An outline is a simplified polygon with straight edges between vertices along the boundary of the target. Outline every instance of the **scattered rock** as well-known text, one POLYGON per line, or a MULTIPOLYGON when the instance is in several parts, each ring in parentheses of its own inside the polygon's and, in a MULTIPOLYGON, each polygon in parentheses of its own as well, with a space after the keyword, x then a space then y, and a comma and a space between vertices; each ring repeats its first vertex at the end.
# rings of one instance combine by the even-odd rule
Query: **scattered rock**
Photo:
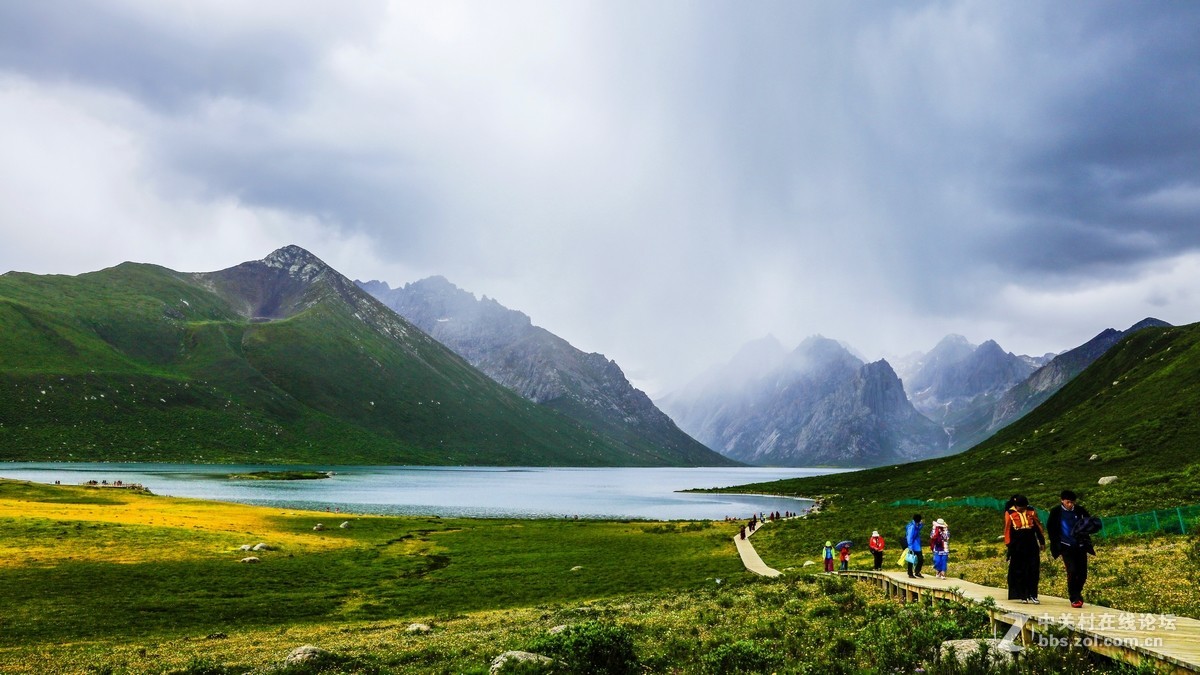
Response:
POLYGON ((253 546, 251 550, 256 551, 262 551, 271 550, 271 547, 264 543, 260 542, 253 546))
POLYGON ((942 643, 940 655, 942 659, 949 659, 952 650, 958 662, 963 665, 986 645, 988 655, 990 663, 1007 664, 1014 662, 1015 654, 1022 649, 1019 645, 994 638, 992 639, 971 639, 947 641, 942 643))
POLYGON ((239 546, 239 550, 245 551, 249 551, 252 549, 252 545, 246 544, 239 546))
POLYGON ((803 562, 803 567, 806 567, 811 565, 815 565, 815 561, 810 560, 803 562))
POLYGON ((312 529, 315 531, 321 531, 325 529, 323 524, 321 523, 317 523, 312 529))
POLYGON ((1099 459, 1099 455, 1097 454, 1093 454, 1089 457, 1089 461, 1093 461, 1099 459))
POLYGON ((429 625, 422 623, 414 623, 407 626, 406 632, 414 634, 419 633, 430 633, 433 629, 429 625))
POLYGON ((495 658, 492 663, 489 672, 494 675, 512 670, 524 673, 532 673, 542 671, 548 672, 554 668, 557 662, 548 657, 530 652, 518 651, 507 651, 495 658))
POLYGON ((1116 481, 1118 477, 1114 475, 1110 476, 1101 477, 1098 482, 1099 485, 1107 485, 1112 483, 1116 481))
POLYGON ((579 571, 583 569, 583 567, 578 565, 573 567, 569 570, 572 572, 576 572, 579 571))
POLYGON ((253 556, 245 557, 240 560, 241 563, 259 563, 261 562, 260 558, 253 556))
POLYGON ((303 645, 292 650, 285 659, 285 665, 301 664, 309 661, 318 660, 331 654, 330 653, 313 645, 303 645))
POLYGON ((568 626, 566 624, 562 624, 553 627, 548 630, 548 633, 553 635, 555 634, 559 634, 567 630, 568 626))
POLYGON ((352 524, 348 521, 344 521, 346 522, 341 523, 339 527, 342 529, 350 529, 352 524))

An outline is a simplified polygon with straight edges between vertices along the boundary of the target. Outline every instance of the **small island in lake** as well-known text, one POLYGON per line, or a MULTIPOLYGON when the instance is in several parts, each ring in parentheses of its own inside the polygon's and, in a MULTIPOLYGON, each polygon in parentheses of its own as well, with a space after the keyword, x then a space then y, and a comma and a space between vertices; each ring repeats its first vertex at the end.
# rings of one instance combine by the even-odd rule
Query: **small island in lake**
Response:
POLYGON ((332 476, 334 472, 328 471, 255 471, 257 472, 228 474, 227 478, 232 479, 259 480, 301 480, 324 479, 332 476))

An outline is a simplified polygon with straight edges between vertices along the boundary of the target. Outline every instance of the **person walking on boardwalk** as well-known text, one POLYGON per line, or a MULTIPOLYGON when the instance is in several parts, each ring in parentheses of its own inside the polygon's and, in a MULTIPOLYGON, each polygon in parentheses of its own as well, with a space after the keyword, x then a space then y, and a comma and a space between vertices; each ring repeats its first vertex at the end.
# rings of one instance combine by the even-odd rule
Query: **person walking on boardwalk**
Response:
POLYGON ((847 544, 840 549, 839 558, 840 562, 839 571, 847 571, 850 554, 850 544, 847 544))
POLYGON ((949 550, 948 546, 949 534, 947 523, 939 517, 934 523, 930 541, 933 560, 933 566, 939 579, 945 579, 948 565, 948 558, 949 550))
POLYGON ((911 562, 906 561, 906 569, 910 578, 923 578, 921 571, 924 562, 921 539, 921 531, 923 527, 923 517, 919 513, 914 515, 912 519, 906 526, 906 544, 908 549, 912 554, 911 562))
POLYGON ((1083 606, 1082 591, 1087 579, 1088 569, 1088 554, 1096 555, 1090 535, 1099 530, 1099 520, 1091 516, 1085 508, 1077 503, 1077 495, 1069 489, 1060 493, 1060 505, 1054 507, 1050 510, 1046 526, 1052 558, 1057 558, 1061 556, 1066 569, 1068 597, 1073 607, 1078 608, 1083 606))
POLYGON ((823 551, 824 565, 825 572, 834 572, 833 552, 832 541, 826 541, 823 551))
POLYGON ((873 531, 869 541, 868 546, 874 558, 874 564, 873 569, 877 571, 882 570, 883 554, 885 547, 885 541, 878 531, 873 531))
POLYGON ((1029 507, 1028 499, 1023 495, 1019 495, 1014 498, 1014 506, 1005 515, 1004 540, 1009 554, 1008 585, 1008 599, 1015 599, 1027 603, 1040 604, 1038 597, 1038 589, 1040 578, 1040 553, 1045 550, 1045 537, 1044 530, 1035 510, 1029 507))

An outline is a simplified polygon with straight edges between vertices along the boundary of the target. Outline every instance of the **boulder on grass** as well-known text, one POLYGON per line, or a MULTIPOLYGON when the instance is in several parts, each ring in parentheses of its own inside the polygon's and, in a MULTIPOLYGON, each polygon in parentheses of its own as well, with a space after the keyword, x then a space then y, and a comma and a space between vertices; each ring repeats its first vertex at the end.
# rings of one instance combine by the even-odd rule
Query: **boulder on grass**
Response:
POLYGON ((321 531, 325 529, 324 525, 321 523, 317 523, 312 529, 315 531, 321 531))
POLYGON ((491 675, 496 675, 507 672, 533 673, 544 672, 552 672, 556 665, 556 661, 546 656, 524 651, 507 651, 496 657, 493 661, 490 668, 491 675))
POLYGON ((251 550, 256 551, 260 551, 271 550, 271 548, 265 543, 260 542, 253 546, 251 550))
POLYGON ((285 665, 292 665, 321 660, 332 653, 312 645, 303 645, 292 650, 285 659, 285 665))
POLYGON ((241 563, 259 563, 261 562, 260 558, 253 556, 245 557, 240 560, 241 563))
POLYGON ((408 626, 406 630, 407 633, 416 634, 427 633, 432 632, 432 628, 428 625, 423 623, 413 623, 408 626))
POLYGON ((349 521, 345 521, 339 525, 340 529, 349 529, 351 528, 351 524, 349 521))
POLYGON ((1101 477, 1098 482, 1099 485, 1107 485, 1112 483, 1116 481, 1118 477, 1114 475, 1110 476, 1101 477))

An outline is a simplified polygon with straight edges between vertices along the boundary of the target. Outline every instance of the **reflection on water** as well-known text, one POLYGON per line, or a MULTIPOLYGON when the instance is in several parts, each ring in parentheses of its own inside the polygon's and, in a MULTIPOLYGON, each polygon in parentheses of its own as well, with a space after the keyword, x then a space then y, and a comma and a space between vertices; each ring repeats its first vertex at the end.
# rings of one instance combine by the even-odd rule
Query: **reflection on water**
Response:
POLYGON ((607 468, 294 466, 81 463, 0 463, 0 477, 44 483, 80 484, 94 479, 142 484, 156 494, 298 508, 359 513, 434 515, 453 517, 566 517, 636 519, 702 519, 745 518, 754 512, 803 511, 809 504, 808 500, 742 495, 680 493, 684 489, 718 487, 829 473, 837 470, 792 468, 607 468), (334 476, 317 480, 230 480, 228 474, 269 470, 330 470, 334 476))

